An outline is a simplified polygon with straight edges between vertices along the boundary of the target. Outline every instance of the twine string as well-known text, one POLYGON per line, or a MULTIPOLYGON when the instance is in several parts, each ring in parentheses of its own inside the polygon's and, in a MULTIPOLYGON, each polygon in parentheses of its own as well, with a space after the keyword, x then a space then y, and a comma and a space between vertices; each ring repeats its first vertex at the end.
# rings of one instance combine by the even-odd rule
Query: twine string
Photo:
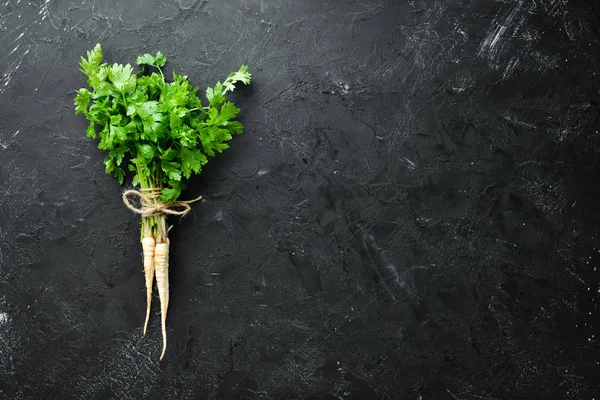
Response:
POLYGON ((125 191, 122 196, 124 204, 132 211, 145 217, 162 215, 164 214, 184 216, 192 210, 190 204, 202 199, 202 196, 186 201, 180 200, 168 203, 164 203, 160 200, 161 188, 147 188, 140 191, 133 189, 125 191), (139 206, 132 202, 132 197, 139 199, 139 206))

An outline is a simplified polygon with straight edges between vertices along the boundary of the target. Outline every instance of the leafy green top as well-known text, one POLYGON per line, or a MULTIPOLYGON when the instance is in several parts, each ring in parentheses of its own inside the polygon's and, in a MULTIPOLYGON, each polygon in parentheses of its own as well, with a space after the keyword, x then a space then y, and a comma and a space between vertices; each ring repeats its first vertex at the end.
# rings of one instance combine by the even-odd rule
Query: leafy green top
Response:
POLYGON ((98 148, 108 151, 108 156, 105 160, 106 172, 113 173, 122 185, 125 175, 123 166, 136 173, 133 179, 134 186, 162 188, 161 200, 167 203, 175 201, 185 187, 184 180, 189 178, 192 173, 200 173, 203 165, 207 163, 207 157, 228 148, 227 142, 235 134, 243 133, 242 123, 233 120, 240 111, 233 103, 226 101, 228 92, 234 90, 237 82, 249 84, 251 77, 246 65, 230 74, 226 80, 206 90, 207 106, 203 106, 197 94, 199 88, 190 85, 187 76, 173 73, 173 82, 166 82, 161 68, 166 64, 166 58, 160 51, 154 56, 145 53, 136 60, 141 70, 135 74, 131 65, 115 64, 111 66, 103 62, 102 48, 98 43, 93 50, 87 52, 87 59, 82 57, 80 65, 82 71, 88 78, 87 82, 92 91, 84 88, 78 90, 74 101, 76 114, 83 113, 90 122, 85 134, 91 138, 100 137, 98 148), (147 73, 150 67, 156 68, 157 72, 147 73), (97 125, 101 128, 97 134, 97 125))

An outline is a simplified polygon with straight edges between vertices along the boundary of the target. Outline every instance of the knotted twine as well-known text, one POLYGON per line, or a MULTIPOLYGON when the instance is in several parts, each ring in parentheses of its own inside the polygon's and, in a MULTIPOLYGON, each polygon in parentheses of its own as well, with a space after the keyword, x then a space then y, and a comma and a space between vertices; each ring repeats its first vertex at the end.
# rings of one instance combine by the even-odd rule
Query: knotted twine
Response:
POLYGON ((148 188, 139 190, 128 190, 124 192, 122 197, 125 205, 132 211, 145 217, 162 215, 166 214, 184 216, 191 210, 190 204, 202 199, 202 195, 192 200, 184 201, 180 200, 168 203, 164 203, 160 201, 160 196, 162 189, 158 188, 148 188), (139 207, 131 202, 130 198, 131 196, 139 199, 140 206, 139 207))

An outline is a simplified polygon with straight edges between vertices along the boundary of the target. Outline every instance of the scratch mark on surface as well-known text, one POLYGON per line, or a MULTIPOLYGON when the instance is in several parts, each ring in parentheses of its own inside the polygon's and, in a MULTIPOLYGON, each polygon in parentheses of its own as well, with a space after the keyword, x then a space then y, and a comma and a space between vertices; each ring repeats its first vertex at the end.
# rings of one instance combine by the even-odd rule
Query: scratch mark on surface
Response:
POLYGON ((501 79, 505 79, 509 77, 513 72, 518 64, 519 64, 520 60, 518 57, 513 57, 509 62, 507 65, 505 70, 503 74, 503 78, 501 79))
POLYGON ((8 315, 6 313, 2 312, 0 312, 0 327, 1 327, 8 322, 8 315))
POLYGON ((11 43, 11 44, 14 43, 23 37, 25 33, 25 31, 23 31, 20 35, 16 36, 18 37, 14 39, 11 43))
POLYGON ((414 162, 409 159, 405 157, 404 156, 404 160, 408 163, 408 167, 410 170, 414 170, 416 169, 416 165, 415 162, 414 162))
MULTIPOLYGON (((15 32, 19 29, 25 25, 26 24, 21 24, 8 33, 0 42, 1 43, 6 39, 10 36, 9 35, 15 32)), ((24 32, 22 32, 19 36, 12 41, 11 44, 15 42, 21 38, 24 34, 24 32)))
POLYGON ((371 264, 381 283, 384 287, 386 291, 393 300, 396 301, 396 297, 394 295, 392 291, 388 286, 378 267, 372 257, 371 254, 370 248, 376 251, 381 258, 385 265, 387 269, 395 273, 396 283, 399 283, 399 277, 397 271, 388 261, 385 256, 384 252, 377 244, 374 239, 372 235, 368 234, 363 236, 363 244, 369 258, 371 262, 371 264), (369 242, 367 245, 367 241, 369 242))
POLYGON ((518 120, 513 116, 509 115, 504 115, 504 119, 508 121, 514 125, 523 127, 529 129, 537 129, 536 125, 531 124, 518 120))
POLYGON ((479 48, 478 56, 487 58, 491 65, 495 68, 497 68, 496 62, 502 50, 502 40, 505 34, 512 24, 521 9, 524 0, 520 0, 518 4, 509 13, 502 23, 498 23, 495 18, 492 22, 492 26, 488 30, 479 48))
POLYGON ((334 78, 333 80, 336 85, 343 94, 348 94, 350 88, 349 84, 342 81, 334 78))
POLYGON ((18 44, 9 54, 8 52, 8 56, 12 55, 20 46, 20 44, 18 44))
MULTIPOLYGON (((22 40, 27 32, 27 27, 23 24, 19 24, 0 39, 0 44, 5 43, 4 45, 0 46, 4 51, 4 53, 0 59, 4 63, 0 67, 3 73, 0 77, 0 93, 3 93, 12 81, 14 76, 22 65, 25 57, 30 51, 31 45, 24 46, 22 40), (9 52, 8 48, 9 46, 13 48, 9 52)), ((1 16, 3 18, 15 12, 1 16)), ((4 144, 2 147, 5 148, 4 144)))
POLYGON ((3 87, 0 91, 1 94, 5 88, 7 87, 13 76, 17 71, 23 62, 24 56, 28 53, 26 52, 13 69, 8 71, 9 72, 4 73, 3 78, 4 79, 5 79, 3 86, 3 87))

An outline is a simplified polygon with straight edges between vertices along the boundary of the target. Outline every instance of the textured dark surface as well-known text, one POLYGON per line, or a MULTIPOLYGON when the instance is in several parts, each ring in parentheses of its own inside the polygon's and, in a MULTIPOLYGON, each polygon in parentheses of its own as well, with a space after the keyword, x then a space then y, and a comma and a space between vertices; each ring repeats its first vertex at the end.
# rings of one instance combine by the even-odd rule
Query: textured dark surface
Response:
POLYGON ((6 1, 0 2, 0 398, 103 399, 172 398, 189 399, 590 399, 599 396, 598 316, 600 243, 599 118, 600 2, 545 0, 352 1, 264 0, 190 1, 6 1), (171 300, 168 323, 169 349, 161 363, 157 298, 148 336, 142 337, 145 303, 137 217, 123 206, 117 181, 103 173, 102 154, 84 135, 86 119, 73 115, 73 91, 85 84, 77 65, 80 56, 99 41, 109 62, 133 62, 139 53, 161 50, 169 57, 168 66, 188 75, 203 88, 244 64, 250 65, 254 84, 234 95, 247 131, 190 183, 185 198, 205 194, 190 217, 172 221, 171 300))

